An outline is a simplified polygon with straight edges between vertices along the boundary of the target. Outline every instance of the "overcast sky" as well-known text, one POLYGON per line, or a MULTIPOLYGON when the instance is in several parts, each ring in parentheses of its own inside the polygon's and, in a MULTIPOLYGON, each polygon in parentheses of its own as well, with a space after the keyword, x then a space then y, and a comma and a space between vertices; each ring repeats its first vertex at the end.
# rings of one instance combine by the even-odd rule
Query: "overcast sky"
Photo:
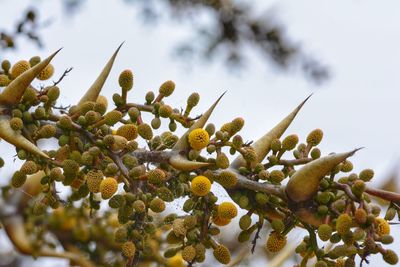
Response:
MULTIPOLYGON (((54 61, 58 76, 67 67, 73 66, 74 70, 61 84, 63 104, 75 103, 90 85, 119 43, 125 39, 125 43, 119 54, 109 79, 104 87, 104 94, 109 97, 118 90, 117 76, 121 70, 131 68, 135 75, 135 85, 130 97, 131 101, 143 102, 143 95, 150 89, 156 90, 163 81, 171 79, 177 83, 176 93, 166 101, 175 106, 185 106, 187 96, 193 91, 200 92, 201 102, 194 113, 200 114, 207 107, 224 91, 229 90, 211 120, 219 125, 238 116, 245 117, 246 123, 241 135, 247 140, 256 139, 279 121, 310 93, 314 93, 286 134, 297 133, 303 141, 308 132, 315 128, 323 128, 325 135, 321 147, 323 153, 347 151, 357 147, 366 147, 352 158, 356 171, 369 167, 375 169, 377 176, 376 183, 380 183, 400 159, 400 97, 399 86, 400 54, 398 50, 400 46, 400 3, 396 1, 353 1, 347 0, 325 1, 310 0, 286 1, 240 1, 254 3, 254 12, 260 15, 272 8, 292 39, 300 42, 304 50, 329 65, 332 75, 330 81, 318 87, 310 83, 299 72, 280 73, 263 61, 255 51, 248 51, 251 59, 247 64, 247 69, 238 74, 227 71, 223 63, 216 61, 210 64, 198 63, 189 69, 172 55, 173 48, 181 41, 190 36, 190 26, 177 23, 164 23, 155 28, 144 25, 138 17, 135 6, 125 5, 120 1, 102 1, 88 0, 76 16, 66 18, 59 1, 37 1, 41 19, 54 18, 53 24, 40 32, 46 47, 42 51, 31 44, 22 42, 19 50, 8 52, 0 56, 11 60, 28 59, 34 55, 45 56, 59 48, 64 47, 54 61)), ((0 0, 0 28, 10 29, 14 21, 20 17, 22 10, 34 1, 20 0, 0 0)), ((1 156, 11 147, 2 142, 0 146, 1 156)), ((8 174, 13 166, 5 170, 0 170, 0 174, 8 174)), ((372 258, 372 266, 379 261, 380 256, 372 258)), ((396 233, 400 230, 394 226, 396 233)))

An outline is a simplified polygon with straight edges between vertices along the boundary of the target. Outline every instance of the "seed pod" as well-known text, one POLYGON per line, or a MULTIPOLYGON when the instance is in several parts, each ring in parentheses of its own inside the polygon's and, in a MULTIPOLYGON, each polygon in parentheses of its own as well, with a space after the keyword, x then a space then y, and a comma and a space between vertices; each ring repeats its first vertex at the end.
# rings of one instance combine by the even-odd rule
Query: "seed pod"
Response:
POLYGON ((321 179, 325 177, 331 170, 341 162, 347 158, 353 155, 358 149, 345 153, 333 154, 310 162, 304 165, 303 167, 296 171, 290 179, 286 187, 286 193, 289 198, 293 201, 299 202, 307 200, 312 198, 318 191, 319 184, 321 179), (306 183, 307 187, 303 187, 306 183))

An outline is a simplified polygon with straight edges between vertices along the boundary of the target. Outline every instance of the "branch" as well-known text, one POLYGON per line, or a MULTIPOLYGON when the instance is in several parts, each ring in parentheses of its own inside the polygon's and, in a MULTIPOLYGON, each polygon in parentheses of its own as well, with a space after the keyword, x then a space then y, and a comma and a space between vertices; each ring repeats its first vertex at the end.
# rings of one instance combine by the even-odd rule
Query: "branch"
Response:
POLYGON ((352 193, 351 188, 349 185, 345 184, 343 184, 335 182, 334 185, 335 183, 336 188, 341 190, 344 191, 349 198, 356 202, 360 202, 360 200, 352 193))
POLYGON ((382 199, 385 200, 399 204, 400 204, 400 194, 393 192, 388 191, 380 189, 373 188, 367 187, 365 191, 367 193, 374 196, 382 199))
POLYGON ((53 86, 55 86, 59 84, 68 74, 68 73, 72 71, 73 68, 71 67, 67 69, 66 69, 60 78, 55 82, 53 82, 53 86))
POLYGON ((253 181, 242 175, 236 172, 235 172, 237 176, 237 183, 234 188, 245 188, 253 191, 267 193, 267 194, 271 194, 277 196, 282 199, 286 200, 286 195, 284 191, 285 191, 283 186, 269 184, 267 183, 262 183, 255 181, 253 181))

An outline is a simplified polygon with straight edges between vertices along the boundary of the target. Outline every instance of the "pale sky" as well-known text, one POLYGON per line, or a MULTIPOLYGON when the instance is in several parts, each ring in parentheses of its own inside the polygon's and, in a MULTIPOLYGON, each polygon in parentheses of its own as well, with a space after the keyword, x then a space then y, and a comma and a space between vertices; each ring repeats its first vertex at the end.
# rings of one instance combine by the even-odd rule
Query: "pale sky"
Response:
MULTIPOLYGON (((330 81, 318 87, 310 83, 299 72, 279 73, 259 57, 256 51, 248 51, 251 59, 247 64, 247 69, 239 73, 229 73, 221 62, 215 60, 212 64, 197 63, 189 69, 180 61, 172 56, 173 47, 190 36, 190 25, 179 23, 163 23, 154 28, 141 22, 134 6, 125 5, 120 1, 86 1, 76 16, 66 18, 59 1, 0 0, 0 28, 9 29, 29 3, 37 3, 41 19, 54 18, 53 24, 40 32, 46 47, 42 51, 30 43, 20 42, 20 50, 8 52, 0 56, 11 60, 28 59, 34 55, 46 56, 60 47, 65 47, 53 61, 58 75, 71 65, 74 69, 61 85, 63 103, 67 104, 76 102, 92 82, 120 42, 126 40, 115 62, 114 68, 104 88, 104 94, 109 97, 118 90, 117 78, 120 71, 130 67, 135 75, 135 86, 130 95, 130 101, 143 102, 144 95, 149 89, 156 90, 163 81, 173 79, 177 85, 175 93, 167 102, 175 106, 185 106, 187 96, 194 90, 200 93, 201 101, 194 113, 199 114, 205 109, 224 91, 229 90, 210 120, 218 126, 238 116, 245 118, 246 122, 242 135, 245 140, 257 139, 287 114, 310 93, 314 93, 286 134, 297 133, 303 141, 308 132, 316 128, 323 128, 325 136, 320 148, 324 154, 347 151, 357 147, 366 147, 352 158, 356 172, 370 166, 376 171, 376 184, 382 183, 386 176, 400 159, 400 124, 397 116, 400 112, 400 74, 400 54, 398 50, 400 46, 400 3, 396 1, 352 1, 348 0, 324 1, 311 0, 285 1, 240 1, 254 3, 254 12, 261 15, 271 7, 275 12, 275 17, 284 24, 291 39, 300 42, 304 50, 329 65, 332 75, 330 81)), ((5 152, 12 147, 1 141, 0 148, 2 158, 10 160, 10 154, 5 152)), ((9 174, 13 167, 8 161, 9 167, 0 171, 0 175, 9 174)), ((371 258, 371 266, 381 262, 379 255, 371 258)), ((394 225, 393 230, 399 233, 399 229, 394 225)))

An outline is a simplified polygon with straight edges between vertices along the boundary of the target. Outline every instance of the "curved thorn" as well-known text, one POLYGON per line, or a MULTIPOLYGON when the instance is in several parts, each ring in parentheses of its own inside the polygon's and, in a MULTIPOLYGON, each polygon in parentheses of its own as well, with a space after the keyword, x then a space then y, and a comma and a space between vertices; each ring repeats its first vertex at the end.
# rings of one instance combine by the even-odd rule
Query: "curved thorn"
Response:
MULTIPOLYGON (((306 102, 312 95, 311 94, 302 102, 288 115, 272 129, 253 144, 252 146, 254 149, 258 158, 254 165, 263 161, 267 154, 269 153, 272 140, 276 139, 281 137, 292 122, 300 110, 306 102)), ((240 155, 231 163, 231 167, 237 169, 240 167, 246 166, 246 162, 243 157, 240 155)))
POLYGON ((212 113, 216 106, 224 95, 225 95, 226 91, 214 102, 214 103, 191 127, 187 130, 185 134, 183 134, 181 138, 180 138, 172 149, 172 151, 184 151, 188 150, 189 146, 188 141, 187 139, 190 132, 195 129, 204 127, 212 113))
POLYGON ((0 95, 0 103, 10 105, 18 103, 22 97, 25 91, 31 83, 40 73, 51 61, 54 57, 62 48, 61 48, 55 52, 45 59, 33 67, 26 71, 21 74, 10 83, 3 91, 0 95))
POLYGON ((4 140, 13 145, 16 147, 23 149, 31 153, 41 156, 45 158, 50 158, 36 146, 28 140, 20 133, 15 131, 10 127, 8 118, 4 116, 0 116, 0 138, 4 139, 4 140))
POLYGON ((349 152, 343 153, 333 154, 317 159, 306 164, 301 168, 294 173, 287 184, 285 191, 288 198, 292 201, 296 203, 306 201, 314 197, 314 195, 318 192, 318 188, 321 180, 323 178, 333 170, 337 165, 356 153, 360 148, 353 150, 349 152))
POLYGON ((98 77, 80 100, 78 104, 78 106, 88 101, 92 101, 94 102, 96 101, 111 70, 116 57, 120 49, 124 43, 125 42, 122 42, 111 57, 103 69, 98 77))
POLYGON ((191 161, 178 154, 173 156, 169 159, 169 161, 170 165, 174 168, 178 170, 185 171, 189 171, 197 169, 204 167, 206 167, 211 165, 211 163, 205 162, 201 162, 191 161))

